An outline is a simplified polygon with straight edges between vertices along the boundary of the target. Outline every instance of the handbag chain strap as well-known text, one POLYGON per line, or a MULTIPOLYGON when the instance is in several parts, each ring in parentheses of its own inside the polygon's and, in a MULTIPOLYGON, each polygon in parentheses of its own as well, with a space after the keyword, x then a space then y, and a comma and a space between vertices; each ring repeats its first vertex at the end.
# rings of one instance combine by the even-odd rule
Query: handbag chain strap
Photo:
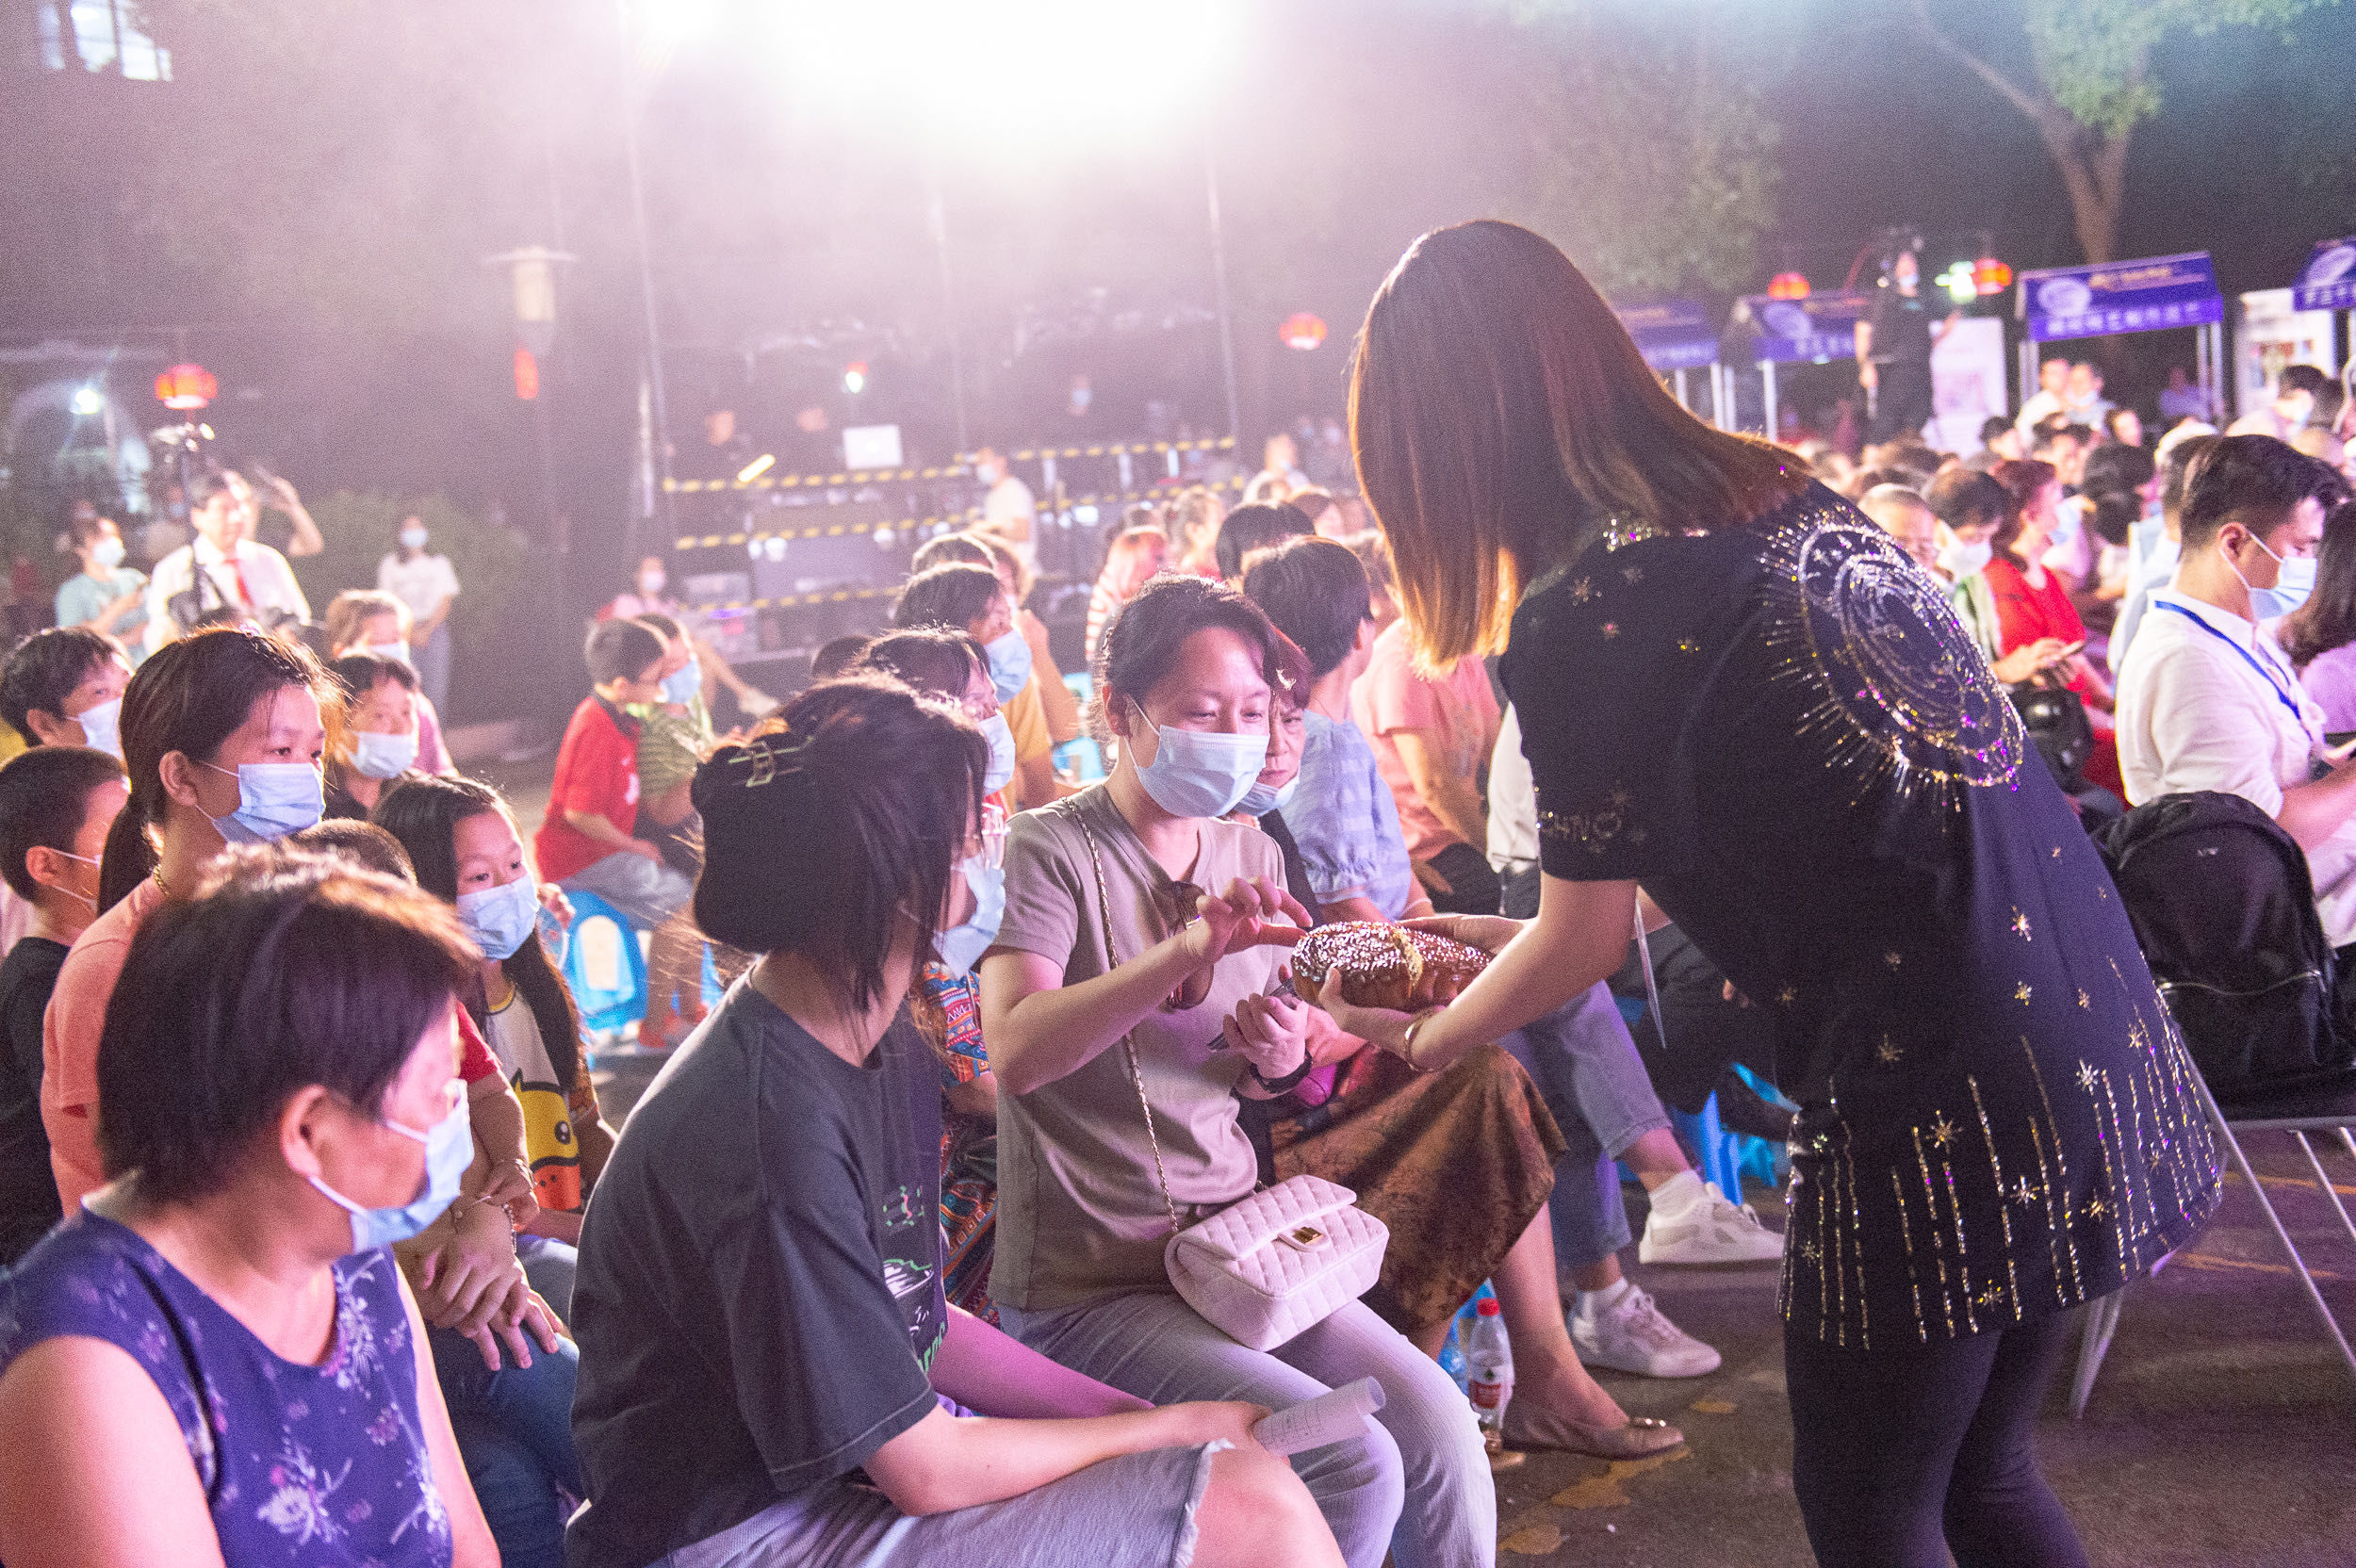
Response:
MULTIPOLYGON (((1123 1035, 1121 1045, 1132 1082, 1138 1098, 1160 1189, 1173 1235, 1184 1228, 1169 1186, 1151 1106, 1142 1081, 1133 1030, 1123 1035)), ((1104 925, 1107 973, 1121 962, 1115 947, 1113 920, 1106 881, 1097 842, 1082 812, 1073 813, 1089 850, 1104 925)))

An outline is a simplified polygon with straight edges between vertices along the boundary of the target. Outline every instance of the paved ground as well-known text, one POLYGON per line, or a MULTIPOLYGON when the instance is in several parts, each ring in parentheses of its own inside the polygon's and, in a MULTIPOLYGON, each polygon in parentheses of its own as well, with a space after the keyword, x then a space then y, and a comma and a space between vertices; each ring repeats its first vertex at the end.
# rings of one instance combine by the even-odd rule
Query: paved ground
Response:
MULTIPOLYGON (((2222 1213, 2194 1246, 2132 1295, 2084 1421, 2070 1420, 2057 1386, 2040 1435, 2044 1464, 2102 1568, 2305 1568, 2356 1563, 2356 1388, 2326 1338, 2245 1184, 2232 1178, 2222 1213)), ((1711 1270, 1643 1268, 1629 1253, 1628 1267, 1677 1321, 1722 1349, 1726 1365, 1710 1377, 1677 1384, 1604 1374, 1629 1411, 1676 1420, 1689 1433, 1690 1447, 1665 1459, 1613 1465, 1564 1456, 1537 1456, 1499 1478, 1500 1568, 1559 1564, 1805 1568, 1810 1561, 1790 1488, 1790 1436, 1770 1266, 1711 1270)), ((2288 1141, 2276 1135, 2251 1150, 2263 1181, 2321 1276, 2327 1298, 2356 1325, 2356 1250, 2288 1141)), ((483 769, 510 791, 527 833, 538 821, 546 797, 548 761, 483 769)), ((618 1124, 652 1072, 643 1059, 599 1074, 610 1116, 618 1124)), ((2356 1161, 2343 1152, 2326 1162, 2344 1200, 2356 1199, 2356 1161)), ((1750 1194, 1779 1226, 1772 1195, 1750 1194)))

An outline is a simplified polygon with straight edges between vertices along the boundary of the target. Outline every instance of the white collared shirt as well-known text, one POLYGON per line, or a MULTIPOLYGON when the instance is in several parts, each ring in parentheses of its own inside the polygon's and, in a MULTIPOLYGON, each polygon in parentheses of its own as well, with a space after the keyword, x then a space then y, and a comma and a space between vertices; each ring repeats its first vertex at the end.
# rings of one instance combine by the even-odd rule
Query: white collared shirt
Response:
POLYGON ((146 635, 151 652, 180 633, 168 610, 170 599, 194 586, 194 571, 200 563, 209 575, 224 605, 240 606, 256 613, 276 610, 308 621, 310 612, 306 598, 285 557, 272 547, 246 538, 237 541, 232 560, 202 535, 159 561, 148 587, 146 635))
MULTIPOLYGON (((2155 589, 2119 677, 2116 730, 2121 768, 2131 805, 2173 792, 2214 791, 2240 795, 2271 816, 2279 816, 2286 789, 2312 780, 2315 758, 2324 745, 2324 718, 2280 649, 2253 622, 2168 588, 2155 589)), ((2356 823, 2307 853, 2325 935, 2335 947, 2356 940, 2356 823)))

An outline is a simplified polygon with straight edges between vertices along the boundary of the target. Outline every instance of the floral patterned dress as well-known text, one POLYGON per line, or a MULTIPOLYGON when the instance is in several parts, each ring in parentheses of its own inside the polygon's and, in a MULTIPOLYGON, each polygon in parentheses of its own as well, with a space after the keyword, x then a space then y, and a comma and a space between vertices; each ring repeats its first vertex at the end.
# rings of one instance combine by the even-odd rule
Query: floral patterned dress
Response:
POLYGON ((417 1364, 394 1261, 384 1249, 346 1256, 333 1266, 337 1315, 333 1347, 318 1365, 298 1364, 276 1355, 132 1230, 84 1211, 54 1231, 0 1286, 0 1375, 19 1356, 49 1339, 69 1336, 102 1340, 130 1354, 155 1382, 175 1415, 208 1505, 227 1568, 291 1564, 391 1568, 442 1568, 453 1559, 450 1527, 435 1479, 418 1406, 417 1364))

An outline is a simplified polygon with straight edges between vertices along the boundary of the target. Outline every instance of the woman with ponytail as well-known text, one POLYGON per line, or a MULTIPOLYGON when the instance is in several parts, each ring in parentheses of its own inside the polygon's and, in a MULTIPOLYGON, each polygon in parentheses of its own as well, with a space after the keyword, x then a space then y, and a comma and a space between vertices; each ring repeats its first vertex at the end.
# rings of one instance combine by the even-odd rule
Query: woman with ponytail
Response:
POLYGON ((314 825, 321 818, 324 715, 335 705, 335 688, 312 655, 298 645, 248 630, 218 629, 176 640, 149 659, 124 689, 119 729, 131 792, 106 840, 100 878, 100 913, 65 959, 45 1020, 41 1108, 62 1205, 69 1217, 105 1178, 95 1137, 98 1113, 97 1050, 106 1007, 135 932, 164 903, 190 898, 204 872, 229 843, 268 842, 314 825))

